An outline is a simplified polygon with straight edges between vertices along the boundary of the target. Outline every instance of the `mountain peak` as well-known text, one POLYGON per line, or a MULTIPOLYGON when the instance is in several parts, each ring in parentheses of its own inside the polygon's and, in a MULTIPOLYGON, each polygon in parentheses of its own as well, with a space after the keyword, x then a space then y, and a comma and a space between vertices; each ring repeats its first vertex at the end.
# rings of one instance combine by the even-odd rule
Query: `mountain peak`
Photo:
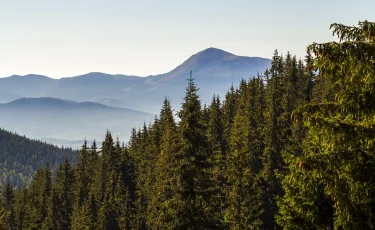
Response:
POLYGON ((205 49, 193 55, 183 63, 179 66, 176 68, 186 67, 191 70, 192 69, 196 69, 209 63, 213 64, 214 63, 218 63, 224 60, 233 58, 237 57, 237 56, 231 53, 225 51, 221 49, 211 47, 206 49, 205 49))
MULTIPOLYGON (((212 84, 212 80, 221 81, 223 85, 228 84, 226 82, 237 82, 237 79, 255 76, 258 72, 262 72, 269 67, 271 60, 257 57, 238 56, 218 48, 210 47, 193 55, 181 64, 171 71, 165 74, 157 75, 152 78, 145 80, 146 84, 152 84, 165 83, 170 81, 173 79, 180 79, 182 83, 190 71, 193 71, 195 79, 196 77, 201 85, 203 80, 208 84, 212 84)), ((220 92, 218 91, 214 93, 220 92)))
POLYGON ((221 49, 216 48, 212 47, 205 49, 201 51, 194 55, 192 56, 206 56, 210 58, 221 58, 227 56, 236 56, 233 54, 228 52, 221 49))

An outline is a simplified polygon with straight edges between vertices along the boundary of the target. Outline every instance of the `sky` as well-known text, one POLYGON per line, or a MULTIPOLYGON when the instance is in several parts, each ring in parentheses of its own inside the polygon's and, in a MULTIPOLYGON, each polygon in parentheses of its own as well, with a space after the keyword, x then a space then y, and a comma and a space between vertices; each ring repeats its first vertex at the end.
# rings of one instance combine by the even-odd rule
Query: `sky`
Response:
POLYGON ((191 0, 187 1, 165 0, 65 0, 61 1, 45 0, 0 0, 0 78, 13 75, 40 74, 54 78, 69 77, 92 72, 100 72, 141 76, 153 75, 168 72, 199 51, 211 47, 219 48, 237 55, 271 58, 275 49, 282 53, 289 52, 303 58, 307 44, 314 42, 325 42, 333 40, 332 33, 329 29, 330 24, 335 22, 350 25, 354 25, 363 20, 375 21, 375 1, 371 0, 246 0, 191 0))

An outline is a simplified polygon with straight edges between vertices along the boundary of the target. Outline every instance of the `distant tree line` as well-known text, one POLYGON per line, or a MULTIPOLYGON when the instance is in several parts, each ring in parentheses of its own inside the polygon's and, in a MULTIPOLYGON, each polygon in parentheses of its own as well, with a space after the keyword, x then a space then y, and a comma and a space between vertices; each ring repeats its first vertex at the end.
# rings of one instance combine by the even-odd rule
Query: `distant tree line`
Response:
POLYGON ((175 114, 168 99, 164 100, 160 114, 153 123, 132 131, 128 145, 121 145, 108 131, 100 149, 94 144, 89 148, 85 142, 80 151, 75 168, 67 158, 53 178, 50 167, 38 169, 29 187, 15 190, 9 183, 3 188, 0 213, 0 229, 283 229, 375 229, 375 152, 374 148, 375 132, 375 24, 364 21, 353 27, 336 24, 331 25, 340 41, 309 45, 305 60, 300 60, 288 53, 284 56, 275 51, 271 68, 264 73, 248 80, 242 80, 238 87, 231 87, 223 100, 214 95, 209 105, 201 105, 194 79, 190 75, 182 108, 177 114, 179 121, 175 122, 175 114))

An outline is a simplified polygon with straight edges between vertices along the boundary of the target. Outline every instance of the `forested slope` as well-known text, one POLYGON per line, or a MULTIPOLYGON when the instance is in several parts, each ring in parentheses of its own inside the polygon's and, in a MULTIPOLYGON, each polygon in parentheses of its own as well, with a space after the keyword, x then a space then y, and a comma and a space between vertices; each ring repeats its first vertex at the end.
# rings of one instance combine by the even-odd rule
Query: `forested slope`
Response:
POLYGON ((63 162, 66 156, 74 165, 76 158, 78 152, 71 149, 61 148, 35 140, 32 140, 22 136, 0 129, 0 185, 5 185, 6 182, 10 182, 14 186, 20 186, 30 184, 36 170, 40 167, 45 167, 48 161, 51 168, 55 169, 63 162))

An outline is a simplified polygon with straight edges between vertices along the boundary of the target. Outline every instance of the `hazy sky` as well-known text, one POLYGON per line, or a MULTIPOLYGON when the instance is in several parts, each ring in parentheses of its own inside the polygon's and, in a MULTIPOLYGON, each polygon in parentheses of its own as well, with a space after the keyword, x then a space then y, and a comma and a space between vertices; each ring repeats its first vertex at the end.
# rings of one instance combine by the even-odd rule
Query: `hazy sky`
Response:
POLYGON ((55 78, 66 77, 92 72, 116 73, 143 76, 168 72, 193 54, 209 47, 216 47, 238 55, 250 56, 271 57, 275 48, 284 53, 288 50, 299 56, 304 56, 306 44, 333 40, 329 25, 334 22, 352 25, 361 20, 375 21, 375 0, 351 0, 246 0, 242 1, 230 0, 191 0, 187 1, 169 0, 152 0, 147 1, 137 0, 32 0, 0 0, 0 78, 16 74, 24 75, 29 73, 42 74, 55 78))

